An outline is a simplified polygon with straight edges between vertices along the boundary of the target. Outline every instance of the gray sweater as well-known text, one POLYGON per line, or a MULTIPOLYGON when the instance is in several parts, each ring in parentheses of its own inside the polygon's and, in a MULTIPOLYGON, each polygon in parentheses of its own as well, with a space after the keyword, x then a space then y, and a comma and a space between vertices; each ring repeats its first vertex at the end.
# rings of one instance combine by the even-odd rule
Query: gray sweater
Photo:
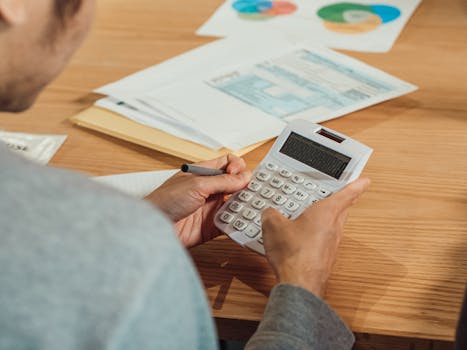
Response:
MULTIPOLYGON (((49 350, 108 349, 116 350, 175 349, 191 349, 208 350, 217 348, 216 334, 202 285, 191 260, 177 240, 171 223, 150 205, 97 185, 80 175, 65 171, 38 166, 22 159, 0 146, 0 349, 25 350, 43 349, 49 350)), ((247 350, 260 349, 350 349, 354 340, 353 335, 333 311, 321 300, 303 289, 287 285, 279 285, 273 289, 261 324, 247 346, 247 350)))

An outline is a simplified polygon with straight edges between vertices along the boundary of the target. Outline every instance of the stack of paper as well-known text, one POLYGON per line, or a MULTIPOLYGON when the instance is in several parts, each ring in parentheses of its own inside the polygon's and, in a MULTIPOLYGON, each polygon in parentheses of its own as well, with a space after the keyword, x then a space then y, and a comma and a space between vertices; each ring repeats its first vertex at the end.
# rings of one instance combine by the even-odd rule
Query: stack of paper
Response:
POLYGON ((360 62, 326 48, 278 37, 273 40, 251 36, 247 39, 234 37, 214 42, 96 90, 108 97, 97 102, 98 106, 113 111, 142 125, 158 129, 180 138, 214 150, 223 149, 235 151, 278 135, 287 122, 299 118, 317 122, 322 122, 413 91, 416 87, 360 62))

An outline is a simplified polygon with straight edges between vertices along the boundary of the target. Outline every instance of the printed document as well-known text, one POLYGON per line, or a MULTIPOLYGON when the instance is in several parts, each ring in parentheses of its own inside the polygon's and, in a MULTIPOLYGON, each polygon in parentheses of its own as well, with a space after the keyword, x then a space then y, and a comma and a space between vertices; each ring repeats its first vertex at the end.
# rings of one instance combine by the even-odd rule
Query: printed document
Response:
POLYGON ((416 90, 414 85, 407 83, 349 57, 325 48, 289 45, 282 46, 282 52, 271 56, 270 52, 264 54, 261 60, 209 74, 205 73, 205 77, 195 77, 167 87, 153 90, 139 97, 141 101, 193 128, 197 128, 227 148, 235 150, 267 138, 277 136, 288 121, 300 118, 316 122, 322 122, 416 90))
POLYGON ((269 35, 269 40, 273 41, 279 35, 283 35, 289 40, 304 42, 314 40, 327 47, 368 52, 388 52, 422 0, 388 0, 382 1, 368 0, 348 1, 326 0, 273 0, 269 1, 259 0, 226 0, 207 22, 196 32, 200 35, 220 37, 228 37, 234 35, 240 35, 247 38, 252 34, 261 32, 269 35))

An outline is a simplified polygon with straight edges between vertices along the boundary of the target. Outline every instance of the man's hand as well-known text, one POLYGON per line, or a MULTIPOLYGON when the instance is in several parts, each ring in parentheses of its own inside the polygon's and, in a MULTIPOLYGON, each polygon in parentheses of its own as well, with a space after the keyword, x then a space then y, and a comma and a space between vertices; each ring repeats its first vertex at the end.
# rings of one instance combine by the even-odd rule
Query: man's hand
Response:
POLYGON ((262 214, 263 230, 263 237, 266 255, 280 283, 286 283, 303 287, 318 296, 322 297, 335 260, 348 210, 368 187, 370 182, 368 178, 362 178, 350 184, 339 192, 305 210, 300 217, 293 221, 288 220, 274 209, 268 209, 262 214))
POLYGON ((200 166, 226 170, 226 174, 215 176, 200 176, 179 172, 168 180, 146 198, 165 213, 175 224, 181 242, 187 247, 191 247, 209 240, 222 233, 214 225, 214 217, 217 211, 223 203, 224 195, 233 193, 245 187, 250 180, 251 175, 246 169, 245 162, 240 158, 233 155, 227 155, 217 159, 195 164, 200 166))

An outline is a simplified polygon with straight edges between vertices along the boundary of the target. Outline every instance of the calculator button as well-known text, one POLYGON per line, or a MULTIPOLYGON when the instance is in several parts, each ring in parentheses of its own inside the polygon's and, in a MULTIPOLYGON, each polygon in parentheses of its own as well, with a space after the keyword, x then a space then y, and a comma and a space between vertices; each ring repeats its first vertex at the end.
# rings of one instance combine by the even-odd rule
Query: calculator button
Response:
POLYGON ((317 204, 315 203, 319 202, 319 199, 315 198, 312 198, 310 201, 310 205, 317 204))
POLYGON ((258 214, 254 220, 254 223, 259 226, 261 227, 262 225, 261 216, 259 215, 258 214))
POLYGON ((238 219, 234 222, 233 227, 238 231, 243 231, 248 225, 245 221, 238 219))
POLYGON ((286 204, 285 203, 285 208, 291 212, 293 212, 297 210, 300 206, 299 204, 291 200, 288 200, 286 204))
POLYGON ((318 194, 322 197, 327 197, 331 195, 332 193, 332 192, 326 189, 322 188, 321 187, 318 191, 318 194))
POLYGON ((267 199, 269 199, 274 195, 274 191, 272 189, 268 188, 264 188, 261 192, 261 196, 267 199))
POLYGON ((278 194, 279 195, 275 195, 272 200, 273 200, 273 202, 277 205, 283 205, 287 200, 287 199, 284 195, 278 194))
POLYGON ((291 214, 288 213, 283 210, 279 210, 279 213, 288 219, 291 218, 291 214))
POLYGON ((303 183, 305 179, 304 178, 304 177, 299 175, 296 175, 292 176, 292 181, 297 184, 299 184, 303 183))
POLYGON ((261 229, 254 225, 250 225, 245 231, 245 235, 251 238, 255 238, 261 231, 261 229))
POLYGON ((248 189, 254 192, 256 192, 262 187, 261 183, 258 182, 253 180, 254 181, 251 181, 248 185, 248 189))
POLYGON ((240 193, 238 197, 241 201, 245 202, 249 202, 253 197, 253 194, 249 192, 245 191, 240 192, 240 193))
POLYGON ((266 164, 266 169, 267 169, 271 171, 275 171, 279 168, 276 164, 272 163, 271 164, 270 162, 266 164))
POLYGON ((233 212, 236 213, 240 212, 243 208, 243 206, 240 202, 236 201, 234 201, 229 205, 229 209, 233 212))
POLYGON ((285 169, 283 169, 280 171, 280 175, 283 177, 288 178, 292 176, 292 173, 289 171, 285 169))
POLYGON ((251 209, 246 209, 242 214, 243 218, 245 218, 247 220, 252 220, 256 217, 257 213, 257 212, 251 209))
POLYGON ((308 198, 309 194, 300 190, 298 190, 298 191, 294 193, 294 198, 300 201, 303 201, 308 198))
POLYGON ((310 180, 306 180, 304 183, 304 187, 309 190, 312 190, 316 188, 317 186, 314 182, 310 180))
POLYGON ((256 178, 261 181, 267 181, 269 180, 271 176, 270 174, 266 172, 261 171, 256 174, 256 178))
POLYGON ((228 224, 231 223, 235 216, 229 213, 224 211, 220 216, 220 220, 223 222, 228 224))
POLYGON ((284 181, 277 177, 273 177, 271 181, 270 182, 271 187, 276 188, 280 188, 284 183, 284 181))
POLYGON ((296 191, 296 187, 293 185, 289 183, 286 183, 282 188, 282 190, 284 193, 289 195, 295 192, 296 191))
POLYGON ((266 202, 260 199, 255 199, 252 203, 251 205, 256 209, 259 210, 263 209, 266 204, 266 202))

